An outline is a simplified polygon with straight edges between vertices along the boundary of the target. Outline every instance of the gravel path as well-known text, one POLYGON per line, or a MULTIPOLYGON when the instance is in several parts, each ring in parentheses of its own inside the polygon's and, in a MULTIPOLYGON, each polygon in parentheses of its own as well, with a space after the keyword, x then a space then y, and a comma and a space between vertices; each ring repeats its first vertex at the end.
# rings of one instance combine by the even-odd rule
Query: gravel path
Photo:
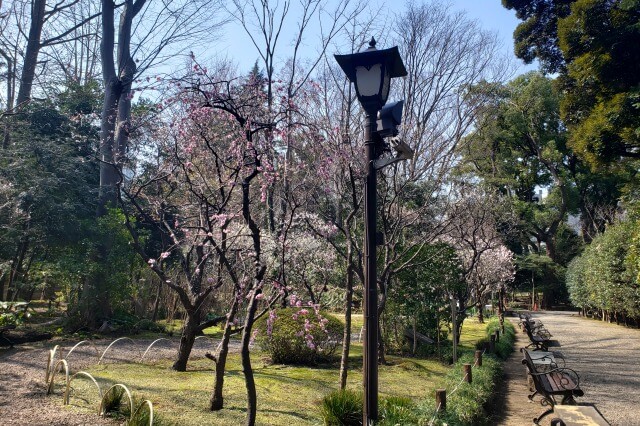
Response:
MULTIPOLYGON (((566 360, 566 366, 577 371, 580 376, 580 387, 585 391, 585 396, 577 399, 579 403, 594 403, 612 425, 627 426, 640 426, 640 405, 638 399, 640 388, 640 330, 633 329, 583 318, 571 312, 540 312, 532 316, 541 320, 552 334, 557 346, 549 349, 562 352, 566 360)), ((507 396, 505 411, 507 418, 502 421, 502 425, 531 425, 531 406, 536 414, 540 414, 545 409, 538 404, 528 404, 526 398, 526 380, 523 366, 519 364, 521 357, 516 352, 506 367, 508 381, 506 386, 517 390, 514 395, 507 396)), ((519 343, 527 343, 523 334, 519 333, 519 343)), ((547 422, 552 416, 546 418, 547 422)))
MULTIPOLYGON (((68 352, 78 341, 47 342, 29 345, 20 345, 13 349, 0 349, 0 425, 34 425, 112 425, 116 423, 101 418, 95 414, 76 411, 62 407, 62 385, 57 385, 54 395, 46 396, 45 371, 49 351, 58 343, 59 347, 57 358, 66 357, 72 374, 90 365, 95 365, 106 348, 113 340, 104 339, 92 344, 84 344, 79 346, 67 357, 68 352)), ((125 339, 115 343, 104 356, 103 363, 138 361, 153 340, 139 339, 132 341, 125 339)), ((145 361, 163 358, 174 358, 178 345, 178 338, 158 341, 145 356, 145 361)), ((195 343, 191 359, 204 357, 204 353, 213 351, 219 340, 200 338, 195 343)), ((230 344, 230 351, 238 351, 239 343, 232 340, 230 344)))

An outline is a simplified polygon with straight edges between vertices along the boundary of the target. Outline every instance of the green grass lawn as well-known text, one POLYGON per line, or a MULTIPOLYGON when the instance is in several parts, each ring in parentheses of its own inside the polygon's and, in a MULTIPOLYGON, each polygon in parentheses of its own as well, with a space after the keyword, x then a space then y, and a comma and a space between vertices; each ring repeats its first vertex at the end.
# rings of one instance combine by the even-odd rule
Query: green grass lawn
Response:
MULTIPOLYGON (((181 373, 170 370, 172 360, 165 360, 150 364, 112 364, 105 366, 95 366, 89 370, 101 383, 104 390, 109 384, 122 383, 129 387, 136 396, 152 400, 161 424, 184 425, 229 425, 242 424, 245 419, 246 405, 245 390, 239 354, 232 354, 229 359, 225 382, 225 410, 210 413, 207 408, 213 381, 213 363, 207 359, 190 361, 188 373, 181 373)), ((257 423, 264 425, 305 425, 320 424, 319 404, 324 395, 338 388, 338 363, 313 368, 267 364, 265 354, 254 350, 252 357, 258 391, 258 412, 257 423)), ((389 365, 379 367, 379 388, 381 396, 391 395, 408 397, 417 401, 433 395, 435 389, 442 385, 443 378, 449 368, 438 361, 388 356, 389 365)), ((362 345, 355 342, 352 346, 348 388, 361 389, 362 345)), ((470 347, 483 335, 484 325, 478 324, 475 319, 466 319, 461 341, 462 346, 470 347)), ((360 315, 354 323, 362 322, 360 315)))

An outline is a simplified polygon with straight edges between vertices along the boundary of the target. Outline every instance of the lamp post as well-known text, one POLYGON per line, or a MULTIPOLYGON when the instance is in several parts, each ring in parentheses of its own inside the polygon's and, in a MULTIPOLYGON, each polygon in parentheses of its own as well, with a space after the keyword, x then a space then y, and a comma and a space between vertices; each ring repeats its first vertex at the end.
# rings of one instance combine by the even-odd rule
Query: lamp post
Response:
MULTIPOLYGON (((355 85, 357 97, 365 112, 364 139, 366 150, 366 168, 364 220, 365 224, 365 242, 364 246, 365 266, 364 314, 365 324, 363 362, 363 381, 364 393, 363 424, 367 426, 374 423, 378 418, 378 366, 377 362, 378 338, 378 319, 377 310, 378 306, 376 262, 376 170, 390 163, 386 163, 376 167, 376 161, 384 149, 384 144, 381 136, 378 132, 377 114, 385 104, 389 94, 391 78, 406 76, 407 72, 401 58, 397 47, 381 50, 375 49, 376 42, 373 37, 369 44, 369 48, 362 52, 346 55, 335 55, 336 60, 350 81, 355 85)), ((407 153, 398 151, 402 160, 407 153)))

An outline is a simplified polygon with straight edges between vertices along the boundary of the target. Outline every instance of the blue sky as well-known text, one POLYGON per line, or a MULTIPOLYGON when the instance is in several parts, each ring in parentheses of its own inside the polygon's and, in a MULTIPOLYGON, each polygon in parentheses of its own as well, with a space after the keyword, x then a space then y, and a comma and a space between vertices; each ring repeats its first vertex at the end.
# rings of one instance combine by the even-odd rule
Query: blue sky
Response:
MULTIPOLYGON (((504 52, 512 57, 516 68, 516 75, 537 68, 533 65, 526 65, 514 56, 512 34, 519 22, 515 16, 515 12, 503 8, 500 0, 450 0, 452 11, 465 11, 470 18, 478 20, 484 29, 496 32, 503 45, 504 52)), ((241 70, 250 68, 258 58, 258 54, 242 28, 236 23, 231 23, 226 27, 216 45, 218 55, 225 56, 235 61, 241 70)), ((389 2, 385 3, 387 9, 401 3, 399 1, 391 6, 389 2)), ((293 18, 288 23, 288 25, 295 25, 293 18)), ((292 0, 292 5, 296 4, 297 0, 292 0)))

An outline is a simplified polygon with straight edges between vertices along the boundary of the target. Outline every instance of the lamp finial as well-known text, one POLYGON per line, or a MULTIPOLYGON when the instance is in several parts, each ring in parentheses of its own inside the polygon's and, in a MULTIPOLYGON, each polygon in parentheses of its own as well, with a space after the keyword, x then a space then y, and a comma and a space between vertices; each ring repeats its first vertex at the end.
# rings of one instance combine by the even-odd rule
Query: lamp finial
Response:
POLYGON ((372 35, 372 37, 369 43, 369 47, 371 48, 375 48, 376 44, 376 41, 374 37, 372 35))

